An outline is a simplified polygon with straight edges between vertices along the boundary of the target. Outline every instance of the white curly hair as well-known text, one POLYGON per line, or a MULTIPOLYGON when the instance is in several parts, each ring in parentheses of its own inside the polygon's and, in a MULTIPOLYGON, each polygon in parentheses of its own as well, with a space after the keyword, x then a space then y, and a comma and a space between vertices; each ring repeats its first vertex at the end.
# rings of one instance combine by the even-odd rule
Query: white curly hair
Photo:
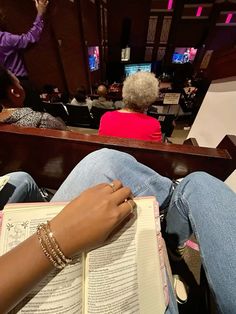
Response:
POLYGON ((134 111, 143 111, 146 109, 156 100, 159 93, 159 86, 158 88, 159 83, 157 79, 153 73, 145 72, 141 72, 141 71, 127 77, 124 82, 122 92, 123 100, 126 107, 134 111))

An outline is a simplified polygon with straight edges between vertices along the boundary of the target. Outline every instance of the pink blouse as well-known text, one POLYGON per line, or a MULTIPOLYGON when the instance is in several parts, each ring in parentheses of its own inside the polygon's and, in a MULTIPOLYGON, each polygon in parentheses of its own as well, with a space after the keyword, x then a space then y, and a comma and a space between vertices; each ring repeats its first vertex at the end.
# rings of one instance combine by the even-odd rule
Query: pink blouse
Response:
POLYGON ((114 111, 110 112, 106 112, 102 117, 100 123, 99 131, 99 135, 111 136, 125 138, 130 138, 149 141, 153 141, 162 142, 162 136, 160 122, 156 119, 145 114, 141 113, 134 113, 136 112, 129 113, 118 111, 114 111))

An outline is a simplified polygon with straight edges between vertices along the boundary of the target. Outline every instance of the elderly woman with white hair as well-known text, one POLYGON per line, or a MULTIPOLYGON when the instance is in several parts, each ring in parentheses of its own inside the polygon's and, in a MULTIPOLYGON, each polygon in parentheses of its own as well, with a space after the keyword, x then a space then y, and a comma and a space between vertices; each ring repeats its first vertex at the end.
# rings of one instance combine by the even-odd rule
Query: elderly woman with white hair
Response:
POLYGON ((154 141, 161 142, 162 140, 161 126, 158 120, 146 115, 146 112, 148 108, 157 98, 159 90, 158 87, 158 81, 153 73, 143 72, 138 72, 126 78, 124 82, 122 93, 123 101, 125 105, 123 109, 105 113, 101 118, 99 130, 99 135, 111 136, 125 138, 131 138, 141 140, 154 141))

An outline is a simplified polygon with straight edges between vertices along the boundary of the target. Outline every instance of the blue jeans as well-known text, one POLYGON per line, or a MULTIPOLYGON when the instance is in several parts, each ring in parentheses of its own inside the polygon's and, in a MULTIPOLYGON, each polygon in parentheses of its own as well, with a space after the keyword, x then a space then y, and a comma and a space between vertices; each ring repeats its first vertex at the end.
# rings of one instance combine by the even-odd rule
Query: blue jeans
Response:
POLYGON ((41 195, 38 187, 35 182, 30 175, 24 172, 14 172, 7 174, 10 178, 6 185, 3 188, 0 192, 0 210, 4 207, 6 203, 31 202, 37 202, 44 201, 42 196, 41 195))
POLYGON ((236 312, 236 270, 235 272, 236 263, 236 194, 221 181, 203 172, 197 172, 191 174, 184 178, 174 192, 168 209, 166 234, 177 236, 178 244, 181 247, 189 237, 194 233, 200 246, 200 251, 201 259, 209 285, 214 295, 220 312, 229 314, 236 312))
MULTIPOLYGON (((234 313, 236 308, 236 303, 235 299, 236 291, 235 283, 236 275, 235 267, 236 263, 236 233, 234 229, 236 218, 236 195, 224 183, 209 175, 201 172, 192 174, 183 179, 173 192, 173 185, 171 180, 160 175, 151 169, 139 163, 131 155, 116 151, 107 149, 103 149, 90 154, 84 158, 74 169, 59 189, 51 201, 69 201, 91 186, 104 182, 110 182, 115 179, 120 179, 125 186, 129 186, 135 196, 155 195, 161 208, 165 208, 169 204, 167 219, 167 232, 171 235, 175 234, 178 239, 178 245, 182 245, 194 231, 200 244, 202 260, 210 286, 216 297, 217 302, 222 313, 234 313)), ((169 292, 170 296, 170 303, 165 313, 178 313, 177 305, 174 294, 170 286, 169 292)))

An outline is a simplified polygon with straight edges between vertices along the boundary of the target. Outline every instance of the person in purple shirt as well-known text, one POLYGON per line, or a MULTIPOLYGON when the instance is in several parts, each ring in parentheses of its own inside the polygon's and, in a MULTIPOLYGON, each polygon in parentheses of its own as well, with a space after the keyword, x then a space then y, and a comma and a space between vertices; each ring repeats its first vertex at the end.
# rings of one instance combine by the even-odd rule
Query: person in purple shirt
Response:
POLYGON ((39 104, 39 97, 38 95, 36 99, 35 91, 33 90, 28 78, 28 74, 22 55, 22 50, 26 48, 31 44, 36 43, 39 39, 43 29, 44 24, 43 21, 43 16, 46 11, 48 3, 48 0, 35 0, 35 4, 37 11, 37 15, 32 27, 28 32, 18 35, 7 32, 4 23, 4 19, 3 14, 0 13, 0 64, 12 72, 20 81, 24 88, 26 92, 26 96, 25 105, 27 106, 39 104))

